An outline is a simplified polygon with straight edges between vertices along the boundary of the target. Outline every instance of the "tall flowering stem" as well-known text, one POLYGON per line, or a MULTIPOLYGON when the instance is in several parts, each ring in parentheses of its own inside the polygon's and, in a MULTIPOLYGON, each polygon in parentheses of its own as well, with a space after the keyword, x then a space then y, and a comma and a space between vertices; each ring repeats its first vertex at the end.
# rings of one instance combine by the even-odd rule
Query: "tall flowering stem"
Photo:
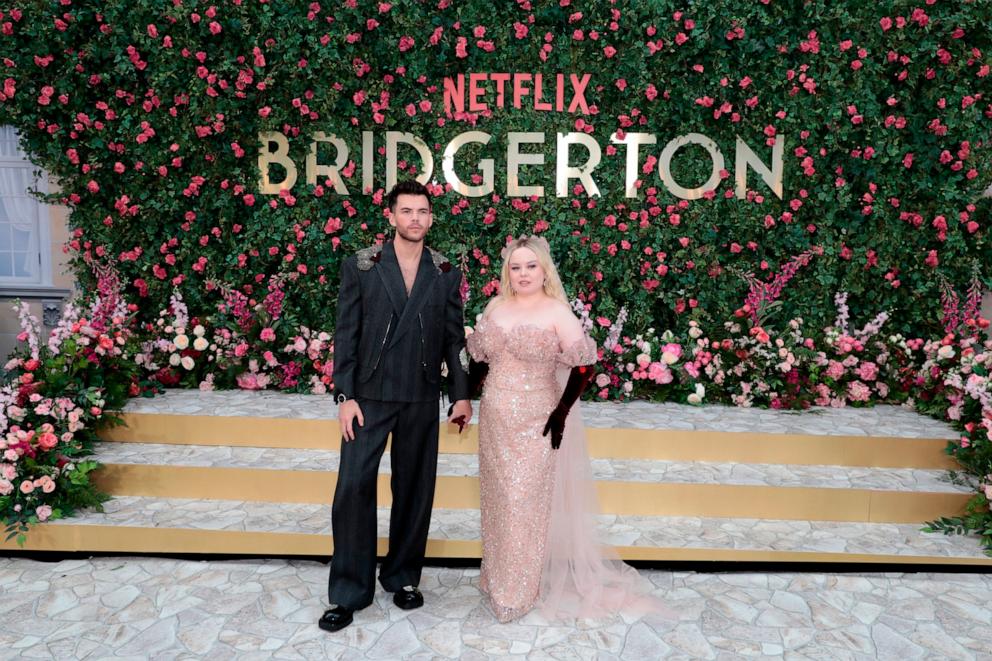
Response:
POLYGON ((952 333, 956 331, 960 324, 961 318, 959 307, 959 298, 957 293, 947 279, 942 275, 938 273, 937 275, 941 290, 942 322, 945 332, 952 333))
POLYGON ((863 341, 878 334, 889 317, 888 311, 882 311, 862 328, 854 333, 855 338, 863 341))
POLYGON ((187 306, 184 301, 181 292, 174 290, 170 298, 170 309, 173 315, 173 326, 176 328, 185 329, 189 321, 189 315, 187 306))
POLYGON ((589 334, 593 327, 593 323, 586 304, 579 298, 572 299, 571 306, 573 311, 578 317, 581 323, 584 332, 589 334))
POLYGON ((951 283, 943 274, 936 273, 941 293, 942 323, 946 333, 959 333, 963 336, 977 336, 979 326, 975 323, 979 318, 984 288, 980 277, 980 273, 977 263, 972 264, 972 274, 965 297, 964 305, 962 309, 960 296, 951 283))
POLYGON ((268 286, 268 293, 263 301, 263 306, 270 318, 271 322, 278 320, 282 314, 285 293, 283 289, 283 278, 274 275, 270 280, 268 286))
POLYGON ((75 301, 71 300, 64 304, 60 320, 57 325, 50 333, 47 345, 50 352, 55 356, 59 353, 64 342, 73 332, 73 328, 79 320, 80 313, 80 309, 75 301))
POLYGON ((749 291, 745 300, 745 308, 755 326, 760 326, 764 315, 770 307, 780 297, 785 286, 798 272, 802 268, 809 264, 813 257, 823 253, 822 247, 816 246, 801 253, 785 264, 770 283, 761 282, 751 272, 744 275, 745 280, 749 283, 749 291))
POLYGON ((460 270, 462 275, 462 279, 459 288, 459 292, 463 307, 467 304, 471 297, 471 285, 467 277, 468 269, 468 252, 463 252, 460 258, 460 270))
POLYGON ((38 318, 31 314, 29 304, 20 301, 16 301, 13 307, 18 316, 21 332, 16 338, 20 341, 28 342, 31 358, 37 360, 39 356, 40 344, 39 346, 40 324, 38 318))
POLYGON ((848 292, 836 292, 834 300, 837 311, 837 315, 834 323, 834 327, 844 334, 848 334, 849 310, 847 304, 848 292))
POLYGON ((616 320, 610 327, 607 337, 603 343, 604 348, 610 351, 614 350, 620 340, 623 329, 628 317, 627 306, 622 306, 619 312, 616 320))
POLYGON ((972 275, 967 293, 963 316, 964 320, 979 318, 984 289, 980 277, 980 271, 977 262, 973 262, 972 267, 972 275))
POLYGON ((127 306, 121 294, 122 288, 121 279, 118 272, 112 263, 99 263, 89 257, 86 262, 97 279, 97 294, 91 306, 92 325, 96 328, 109 328, 114 319, 122 320, 127 317, 127 306))
POLYGON ((220 313, 230 313, 235 319, 242 332, 246 332, 251 329, 254 324, 254 316, 249 306, 249 300, 247 296, 233 288, 224 284, 216 284, 222 293, 224 298, 224 302, 218 305, 220 313))

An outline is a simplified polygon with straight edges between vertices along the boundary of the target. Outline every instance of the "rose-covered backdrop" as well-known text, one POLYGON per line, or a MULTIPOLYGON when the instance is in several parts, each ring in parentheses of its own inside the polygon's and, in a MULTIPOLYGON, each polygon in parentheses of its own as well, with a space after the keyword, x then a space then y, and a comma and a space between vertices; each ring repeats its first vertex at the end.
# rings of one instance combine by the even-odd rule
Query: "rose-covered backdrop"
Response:
MULTIPOLYGON (((515 2, 495 13, 490 2, 304 3, 270 1, 102 3, 61 1, 9 5, 0 15, 0 123, 17 126, 24 150, 60 183, 51 200, 70 207, 70 259, 83 290, 97 289, 92 264, 113 265, 129 312, 127 358, 160 384, 323 391, 331 387, 333 318, 339 264, 346 255, 381 238, 385 230, 383 137, 389 129, 419 135, 435 153, 435 223, 430 243, 464 267, 469 322, 497 290, 499 253, 508 236, 534 231, 549 239, 567 288, 603 349, 596 398, 640 397, 794 407, 916 400, 940 417, 959 421, 966 441, 953 447, 976 482, 976 523, 989 513, 984 489, 992 469, 987 349, 979 340, 978 301, 990 282, 990 180, 992 7, 985 2, 725 2, 515 2), (443 108, 442 79, 473 72, 590 74, 588 114, 507 108, 448 116, 443 108), (657 157, 669 139, 700 132, 719 144, 728 167, 716 189, 691 202, 672 196, 661 183, 657 157), (603 161, 593 174, 602 197, 573 186, 565 199, 553 196, 557 133, 587 133, 603 147, 603 161), (480 157, 495 160, 495 194, 469 199, 445 187, 440 154, 453 137, 474 128, 494 135, 490 145, 462 148, 455 169, 470 184, 480 157), (506 134, 512 131, 545 131, 544 165, 524 167, 524 183, 544 185, 546 198, 512 198, 506 192, 506 134), (739 135, 767 164, 775 138, 784 138, 784 194, 781 200, 751 171, 746 199, 734 198, 734 143, 739 135), (303 166, 317 131, 341 136, 352 150, 342 176, 352 195, 339 196, 329 180, 306 185, 303 166), (300 176, 293 189, 269 196, 259 191, 259 134, 284 133, 300 176), (610 147, 610 136, 636 132, 656 134, 657 144, 640 148, 638 197, 625 197, 624 147, 610 147), (362 193, 361 131, 375 133, 374 190, 362 193)), ((690 188, 708 179, 712 164, 701 147, 681 149, 670 167, 677 181, 690 188)), ((401 177, 420 173, 415 152, 401 150, 401 177)), ((8 367, 23 381, 28 351, 8 367)))

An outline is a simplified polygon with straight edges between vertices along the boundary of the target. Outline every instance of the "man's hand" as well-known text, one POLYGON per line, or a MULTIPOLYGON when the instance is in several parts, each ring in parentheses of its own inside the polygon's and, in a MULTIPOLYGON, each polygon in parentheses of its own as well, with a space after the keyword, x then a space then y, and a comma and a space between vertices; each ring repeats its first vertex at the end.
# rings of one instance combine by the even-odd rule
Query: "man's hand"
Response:
POLYGON ((359 428, 364 426, 364 417, 358 402, 352 399, 349 399, 339 404, 338 411, 338 418, 342 436, 346 442, 351 441, 355 439, 355 432, 353 428, 353 421, 357 419, 359 428))
POLYGON ((453 405, 448 418, 448 423, 458 425, 459 429, 459 433, 461 433, 472 417, 472 406, 470 400, 458 400, 453 405))

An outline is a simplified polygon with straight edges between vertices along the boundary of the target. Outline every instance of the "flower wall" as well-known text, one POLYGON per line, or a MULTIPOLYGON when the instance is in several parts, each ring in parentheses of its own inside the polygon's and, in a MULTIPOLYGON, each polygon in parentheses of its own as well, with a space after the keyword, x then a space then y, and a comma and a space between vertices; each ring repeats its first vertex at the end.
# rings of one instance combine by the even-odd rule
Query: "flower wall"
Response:
MULTIPOLYGON (((846 292, 852 316, 888 313, 890 329, 913 337, 940 331, 939 275, 962 287, 977 262, 981 283, 989 284, 989 199, 980 196, 990 182, 992 6, 984 2, 611 2, 512 3, 496 15, 489 3, 308 3, 249 0, 217 3, 136 1, 128 3, 76 2, 14 3, 0 16, 0 122, 17 126, 33 159, 60 181, 58 200, 71 207, 71 252, 80 281, 92 283, 83 258, 116 262, 140 322, 154 325, 177 292, 191 320, 224 331, 258 375, 293 362, 288 346, 308 345, 289 374, 275 374, 268 383, 309 385, 324 347, 311 351, 309 333, 332 332, 338 270, 343 257, 383 235, 384 133, 393 129, 421 137, 434 154, 436 224, 431 243, 465 268, 471 288, 469 319, 496 290, 498 253, 508 236, 534 231, 549 238, 571 294, 582 298, 594 318, 614 319, 626 307, 626 335, 670 328, 684 337, 690 322, 719 326, 742 307, 755 281, 771 285, 782 268, 804 253, 811 256, 782 287, 772 287, 780 325, 797 315, 819 330, 833 322, 835 293, 846 292), (443 79, 473 72, 544 73, 550 100, 556 73, 590 75, 585 94, 589 112, 537 111, 529 101, 497 108, 493 82, 484 86, 485 112, 445 114, 443 79), (659 153, 672 138, 694 132, 714 140, 727 160, 716 186, 694 201, 671 195, 659 172, 659 153), (593 198, 572 180, 567 197, 554 196, 558 133, 583 133, 601 145, 604 158, 593 174, 602 195, 593 198), (518 131, 545 131, 544 165, 522 167, 523 178, 546 189, 544 198, 507 196, 506 134, 518 131), (453 137, 473 129, 493 135, 491 143, 461 149, 454 168, 468 185, 480 183, 479 158, 495 160, 493 194, 470 198, 450 190, 441 171, 442 151, 453 137), (293 188, 272 196, 259 191, 259 134, 284 133, 300 175, 293 188), (745 199, 734 196, 734 148, 738 135, 767 164, 776 138, 783 138, 782 199, 750 171, 745 199), (343 197, 326 178, 307 185, 303 170, 314 132, 340 136, 352 150, 339 175, 352 194, 343 197), (639 149, 637 197, 625 197, 625 148, 610 137, 649 133, 657 142, 639 149), (371 131, 375 142, 372 191, 363 192, 362 131, 371 131), (248 320, 267 297, 269 312, 248 320)), ((687 188, 707 181, 713 166, 705 150, 692 144, 675 153, 670 174, 687 188)), ((415 175, 422 165, 413 149, 399 147, 399 176, 415 175)), ((332 162, 335 153, 320 147, 319 162, 332 162)), ((583 149, 572 148, 573 165, 583 160, 583 149)), ((285 173, 275 165, 269 175, 278 182, 285 173)), ((596 324, 598 341, 610 331, 596 324)))

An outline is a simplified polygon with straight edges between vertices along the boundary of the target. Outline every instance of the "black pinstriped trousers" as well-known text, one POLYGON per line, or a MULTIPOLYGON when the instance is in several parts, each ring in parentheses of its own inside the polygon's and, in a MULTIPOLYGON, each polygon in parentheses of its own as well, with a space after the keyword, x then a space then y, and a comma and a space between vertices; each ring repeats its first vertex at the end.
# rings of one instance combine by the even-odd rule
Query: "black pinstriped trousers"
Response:
POLYGON ((334 550, 330 569, 328 595, 330 603, 356 610, 370 605, 374 596, 377 532, 376 509, 376 487, 378 471, 388 435, 392 434, 390 458, 392 502, 389 533, 389 549, 380 569, 379 581, 387 591, 394 592, 407 585, 418 585, 421 577, 435 488, 438 446, 439 413, 437 400, 422 402, 384 402, 357 398, 366 422, 361 428, 355 420, 355 440, 341 443, 340 463, 332 510, 332 527, 334 550))

